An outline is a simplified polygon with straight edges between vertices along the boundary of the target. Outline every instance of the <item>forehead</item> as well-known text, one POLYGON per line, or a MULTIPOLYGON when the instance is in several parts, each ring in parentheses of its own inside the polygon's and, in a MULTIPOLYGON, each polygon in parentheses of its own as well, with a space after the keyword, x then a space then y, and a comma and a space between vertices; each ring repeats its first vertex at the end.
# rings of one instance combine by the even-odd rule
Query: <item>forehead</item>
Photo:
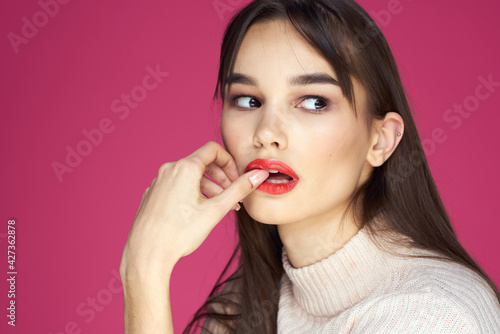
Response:
POLYGON ((292 73, 297 74, 306 72, 310 73, 315 72, 325 72, 335 77, 335 73, 333 69, 326 59, 313 47, 306 41, 289 21, 285 20, 271 20, 257 23, 251 26, 246 33, 236 56, 234 68, 234 72, 245 72, 246 68, 256 72, 260 68, 263 73, 274 73, 278 71, 285 73, 292 73))
MULTIPOLYGON (((338 80, 335 70, 327 60, 298 32, 290 21, 282 19, 276 19, 253 24, 245 34, 235 59, 233 72, 255 77, 260 88, 273 88, 282 87, 292 77, 303 74, 324 73, 338 80)), ((360 110, 365 113, 367 97, 364 89, 355 77, 351 77, 353 88, 355 109, 353 113, 357 116, 356 110, 360 110)), ((229 87, 225 86, 226 94, 229 87)))

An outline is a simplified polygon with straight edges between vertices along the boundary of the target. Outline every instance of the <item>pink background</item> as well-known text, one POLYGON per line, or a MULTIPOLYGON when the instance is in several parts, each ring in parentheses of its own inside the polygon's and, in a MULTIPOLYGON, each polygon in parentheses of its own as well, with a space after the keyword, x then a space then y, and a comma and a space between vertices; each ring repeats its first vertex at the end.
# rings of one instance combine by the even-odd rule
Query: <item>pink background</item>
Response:
MULTIPOLYGON (((0 333, 123 333, 123 298, 117 273, 124 244, 143 191, 150 183, 162 163, 180 159, 210 140, 218 140, 218 110, 210 104, 215 83, 220 42, 227 18, 242 1, 235 0, 181 1, 74 1, 63 5, 45 21, 38 1, 3 2, 0 8, 0 31, 4 36, 0 44, 2 60, 0 88, 1 206, 0 242, 2 277, 7 273, 7 220, 15 217, 17 239, 16 328, 7 325, 7 286, 4 278, 0 286, 1 314, 0 333), (68 146, 74 150, 85 137, 82 131, 95 129, 108 118, 112 128, 82 161, 59 180, 52 166, 54 161, 64 164, 68 146), (32 23, 34 18, 40 26, 37 33, 18 46, 17 54, 8 37, 9 32, 21 35, 25 17, 32 23), (156 87, 147 92, 142 87, 147 65, 154 69, 158 64, 160 71, 169 73, 156 87), (115 113, 110 105, 122 95, 132 93, 141 101, 124 117, 124 103, 115 101, 122 111, 115 113), (219 14, 213 6, 218 3, 226 9, 219 14)), ((500 82, 499 50, 500 6, 497 1, 412 1, 364 0, 360 3, 370 12, 379 13, 378 20, 391 45, 415 109, 415 117, 426 145, 429 163, 461 242, 496 282, 500 284, 498 196, 500 164, 498 157, 500 86, 476 106, 472 105, 480 76, 500 82), (443 118, 447 110, 465 101, 474 108, 469 117, 447 123, 443 118), (441 134, 433 140, 432 131, 441 134)), ((234 242, 231 220, 227 218, 217 227, 198 251, 180 261, 175 268, 171 286, 174 326, 178 334, 208 294, 229 255, 234 242)))

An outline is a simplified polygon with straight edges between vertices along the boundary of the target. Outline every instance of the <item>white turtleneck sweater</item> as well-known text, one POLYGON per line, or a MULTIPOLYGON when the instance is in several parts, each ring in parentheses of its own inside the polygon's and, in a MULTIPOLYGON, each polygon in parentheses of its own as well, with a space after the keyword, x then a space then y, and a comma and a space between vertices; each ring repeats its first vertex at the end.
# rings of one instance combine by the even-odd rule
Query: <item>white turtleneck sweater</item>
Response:
MULTIPOLYGON (((324 260, 302 268, 294 268, 289 261, 285 248, 283 248, 282 259, 285 272, 281 278, 277 333, 282 334, 341 334, 406 333, 455 334, 500 333, 500 305, 487 283, 477 274, 459 264, 433 259, 397 256, 382 250, 373 242, 365 229, 361 230, 339 250, 324 260)), ((215 320, 206 319, 202 333, 228 333, 215 320)), ((429 252, 399 248, 394 250, 407 255, 414 254, 433 254, 429 252)), ((212 309, 223 312, 224 307, 220 305, 211 305, 212 309)), ((230 290, 235 288, 226 286, 230 290)))
POLYGON ((397 256, 381 250, 374 244, 366 231, 362 229, 338 251, 324 260, 308 266, 296 269, 292 266, 283 247, 282 259, 285 272, 281 280, 278 319, 278 334, 325 333, 393 333, 500 333, 500 306, 494 294, 484 280, 477 274, 459 264, 432 259, 397 256))

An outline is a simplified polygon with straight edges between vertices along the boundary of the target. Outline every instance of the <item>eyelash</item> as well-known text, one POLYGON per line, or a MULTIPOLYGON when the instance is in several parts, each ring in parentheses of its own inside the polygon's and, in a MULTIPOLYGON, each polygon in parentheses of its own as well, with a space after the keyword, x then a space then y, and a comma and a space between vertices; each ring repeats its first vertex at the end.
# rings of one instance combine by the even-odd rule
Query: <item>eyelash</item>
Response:
MULTIPOLYGON (((321 109, 316 110, 303 108, 299 108, 306 112, 314 114, 319 114, 328 110, 330 105, 330 100, 327 98, 322 96, 312 95, 308 95, 301 98, 299 103, 296 105, 300 104, 309 99, 316 99, 321 100, 327 105, 321 109)), ((231 105, 242 110, 252 109, 254 108, 248 108, 242 107, 240 106, 236 103, 237 99, 247 97, 247 98, 251 98, 257 100, 260 104, 260 102, 256 97, 248 95, 235 95, 230 97, 231 105)))

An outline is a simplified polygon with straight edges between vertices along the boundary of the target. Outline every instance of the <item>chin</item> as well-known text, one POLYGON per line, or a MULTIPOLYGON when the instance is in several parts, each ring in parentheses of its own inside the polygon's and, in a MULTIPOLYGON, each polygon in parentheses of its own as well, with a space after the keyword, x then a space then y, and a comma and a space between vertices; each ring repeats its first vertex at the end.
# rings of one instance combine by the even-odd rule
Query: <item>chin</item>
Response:
POLYGON ((245 210, 251 218, 263 224, 270 225, 279 225, 284 224, 290 221, 287 217, 287 213, 290 213, 290 210, 284 207, 283 207, 282 203, 278 203, 269 198, 258 198, 253 194, 252 194, 243 200, 243 205, 245 210))

